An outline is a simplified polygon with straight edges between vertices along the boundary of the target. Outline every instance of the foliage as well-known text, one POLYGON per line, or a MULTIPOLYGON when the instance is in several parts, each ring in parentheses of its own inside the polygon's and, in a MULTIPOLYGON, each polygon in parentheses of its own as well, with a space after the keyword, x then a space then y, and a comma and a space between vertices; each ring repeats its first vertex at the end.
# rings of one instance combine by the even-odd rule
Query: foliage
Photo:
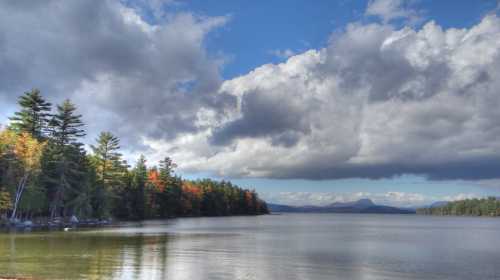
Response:
POLYGON ((12 208, 12 205, 10 193, 6 191, 0 191, 0 215, 6 212, 12 208))
POLYGON ((263 214, 268 212, 266 203, 258 198, 256 192, 240 188, 226 181, 200 180, 195 181, 185 180, 174 174, 176 165, 171 158, 165 157, 159 162, 159 166, 147 166, 145 156, 140 156, 134 167, 130 168, 121 156, 119 138, 109 132, 102 132, 96 140, 96 144, 90 146, 91 154, 87 154, 80 139, 85 136, 84 125, 75 105, 68 100, 57 106, 54 113, 50 112, 51 104, 45 101, 37 89, 26 93, 19 99, 20 111, 16 112, 9 127, 0 131, 0 215, 8 214, 13 218, 48 217, 52 218, 76 215, 82 218, 104 218, 115 217, 121 219, 165 218, 179 216, 195 216, 248 215, 263 214))
POLYGON ((52 165, 47 167, 53 170, 46 170, 47 175, 46 179, 53 187, 49 191, 51 204, 50 209, 50 217, 65 216, 68 209, 65 208, 64 202, 72 192, 78 192, 82 178, 84 177, 84 171, 83 164, 85 161, 85 152, 82 148, 83 144, 77 140, 85 135, 84 130, 80 128, 84 125, 81 119, 81 115, 76 114, 76 106, 66 99, 62 104, 57 106, 57 111, 49 123, 52 133, 50 140, 50 148, 47 155, 52 165))
POLYGON ((11 179, 10 183, 15 186, 13 193, 13 197, 11 219, 16 217, 18 207, 22 197, 28 185, 40 171, 40 160, 45 144, 32 137, 30 133, 24 132, 17 133, 12 130, 5 130, 0 133, 0 152, 3 158, 9 163, 5 164, 8 168, 11 179))
POLYGON ((45 135, 48 122, 50 118, 51 104, 42 97, 39 90, 35 89, 26 93, 20 97, 18 102, 21 107, 21 111, 15 112, 14 116, 10 118, 11 122, 11 129, 20 132, 26 132, 39 140, 43 139, 45 135))
POLYGON ((121 155, 118 151, 120 148, 119 143, 119 139, 109 132, 102 132, 98 137, 96 146, 91 145, 92 153, 91 160, 97 176, 97 183, 95 193, 95 198, 94 209, 98 217, 102 217, 109 216, 109 211, 114 198, 113 194, 118 193, 120 188, 123 188, 127 172, 126 165, 122 159, 121 155))
POLYGON ((417 209, 417 214, 432 215, 449 215, 472 216, 500 216, 500 201, 494 197, 490 197, 482 199, 469 199, 450 202, 442 206, 438 207, 432 207, 417 209))

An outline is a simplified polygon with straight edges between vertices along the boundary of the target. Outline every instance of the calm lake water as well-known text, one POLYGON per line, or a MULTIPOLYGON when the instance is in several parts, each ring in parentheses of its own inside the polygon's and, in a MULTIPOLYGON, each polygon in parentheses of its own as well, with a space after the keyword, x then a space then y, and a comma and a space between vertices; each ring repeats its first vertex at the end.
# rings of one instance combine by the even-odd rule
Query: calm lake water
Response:
POLYGON ((467 279, 500 279, 500 219, 488 218, 436 217, 408 215, 304 214, 284 214, 252 217, 190 218, 129 224, 124 227, 82 231, 0 234, 0 276, 26 276, 38 279, 261 279, 467 279))

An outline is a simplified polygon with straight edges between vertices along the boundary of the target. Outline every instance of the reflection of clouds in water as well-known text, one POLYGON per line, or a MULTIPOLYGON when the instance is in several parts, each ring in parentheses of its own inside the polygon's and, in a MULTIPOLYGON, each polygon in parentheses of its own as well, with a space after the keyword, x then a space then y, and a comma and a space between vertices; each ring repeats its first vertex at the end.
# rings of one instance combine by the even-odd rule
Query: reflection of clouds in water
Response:
POLYGON ((242 217, 190 218, 165 221, 149 221, 135 227, 129 224, 130 228, 109 228, 86 231, 64 232, 45 232, 21 234, 0 234, 0 274, 31 276, 41 279, 150 279, 189 280, 204 279, 213 280, 254 279, 311 279, 320 280, 343 279, 427 279, 429 275, 436 275, 448 279, 497 279, 500 273, 496 260, 500 258, 500 245, 498 234, 500 226, 495 219, 485 219, 404 215, 292 214, 242 217))

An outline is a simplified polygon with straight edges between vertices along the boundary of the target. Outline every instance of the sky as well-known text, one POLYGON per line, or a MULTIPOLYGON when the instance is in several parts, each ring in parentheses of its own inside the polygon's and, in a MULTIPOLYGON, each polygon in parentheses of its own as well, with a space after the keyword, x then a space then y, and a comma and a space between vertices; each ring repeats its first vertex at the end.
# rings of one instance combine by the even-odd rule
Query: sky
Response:
POLYGON ((100 131, 110 131, 121 139, 123 154, 131 164, 143 153, 151 166, 168 155, 178 164, 178 174, 191 179, 206 177, 231 180, 243 187, 254 188, 269 202, 298 205, 323 205, 334 202, 370 198, 379 203, 404 207, 422 206, 436 201, 500 195, 500 81, 494 78, 500 74, 500 19, 498 2, 493 0, 464 1, 398 0, 341 1, 261 1, 227 0, 209 1, 158 0, 18 1, 0 1, 0 123, 6 125, 16 106, 18 95, 37 87, 50 102, 57 103, 69 97, 76 104, 86 123, 87 136, 83 141, 90 145, 100 131))

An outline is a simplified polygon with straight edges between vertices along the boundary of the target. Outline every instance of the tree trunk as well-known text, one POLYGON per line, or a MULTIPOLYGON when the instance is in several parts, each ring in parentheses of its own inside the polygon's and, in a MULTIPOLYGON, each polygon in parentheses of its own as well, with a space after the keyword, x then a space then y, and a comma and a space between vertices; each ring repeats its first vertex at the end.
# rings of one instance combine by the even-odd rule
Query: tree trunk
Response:
POLYGON ((21 179, 16 190, 16 193, 14 202, 14 206, 10 219, 13 220, 16 218, 17 210, 23 192, 26 184, 28 180, 29 174, 30 173, 25 173, 23 177, 21 179))

